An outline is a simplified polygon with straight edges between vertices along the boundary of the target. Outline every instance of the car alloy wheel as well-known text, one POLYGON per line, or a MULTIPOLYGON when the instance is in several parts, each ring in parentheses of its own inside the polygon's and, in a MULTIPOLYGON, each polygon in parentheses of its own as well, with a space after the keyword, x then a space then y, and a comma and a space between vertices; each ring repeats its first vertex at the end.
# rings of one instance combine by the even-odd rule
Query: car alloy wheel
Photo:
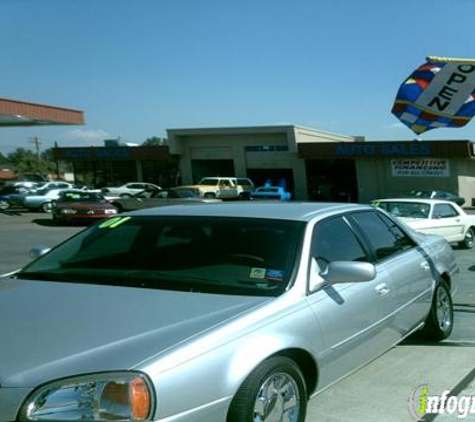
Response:
POLYGON ((254 407, 254 420, 259 421, 279 422, 285 420, 291 422, 297 422, 299 413, 299 395, 298 388, 294 379, 289 374, 283 373, 277 373, 271 375, 262 385, 257 396, 254 407))
POLYGON ((431 308, 422 332, 425 338, 434 341, 440 341, 445 339, 450 336, 453 328, 453 319, 454 317, 453 304, 451 296, 450 289, 445 281, 441 280, 437 285, 434 294, 431 308))
POLYGON ((453 318, 452 303, 449 294, 445 288, 438 288, 436 291, 436 306, 437 320, 441 331, 446 332, 451 331, 452 327, 453 318))
POLYGON ((228 415, 227 422, 303 422, 305 418, 307 405, 307 393, 304 378, 297 364, 292 360, 283 356, 275 356, 264 361, 247 377, 237 392, 231 404, 228 415))
POLYGON ((43 212, 50 213, 52 212, 52 204, 49 202, 44 203, 41 207, 41 209, 43 212))
POLYGON ((2 200, 0 200, 0 210, 7 210, 9 208, 10 204, 9 205, 8 201, 2 200))
POLYGON ((464 239, 461 243, 463 243, 460 245, 466 249, 472 249, 474 244, 474 232, 473 228, 469 228, 466 233, 464 239))

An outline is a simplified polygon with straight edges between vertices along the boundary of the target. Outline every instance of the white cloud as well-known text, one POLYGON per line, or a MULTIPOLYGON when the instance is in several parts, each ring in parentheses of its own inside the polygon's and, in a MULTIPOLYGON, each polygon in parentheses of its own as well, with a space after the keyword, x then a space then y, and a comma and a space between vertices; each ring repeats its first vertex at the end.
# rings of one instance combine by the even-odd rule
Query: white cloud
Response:
POLYGON ((329 120, 325 121, 310 121, 304 122, 305 127, 306 126, 315 127, 331 127, 339 124, 341 123, 337 120, 329 120))
POLYGON ((382 126, 383 129, 396 129, 407 128, 403 123, 397 122, 395 123, 393 123, 385 125, 382 126))
POLYGON ((111 138, 111 135, 107 132, 103 130, 96 130, 74 129, 69 131, 63 135, 63 139, 67 141, 82 141, 88 144, 92 144, 96 142, 111 138))

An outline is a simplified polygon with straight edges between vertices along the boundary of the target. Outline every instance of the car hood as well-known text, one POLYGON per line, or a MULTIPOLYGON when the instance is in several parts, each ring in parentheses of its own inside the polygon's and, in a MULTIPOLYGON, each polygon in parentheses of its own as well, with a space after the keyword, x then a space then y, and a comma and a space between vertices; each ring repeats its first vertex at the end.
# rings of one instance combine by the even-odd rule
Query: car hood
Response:
POLYGON ((131 368, 148 358, 167 350, 269 300, 264 297, 234 296, 121 287, 9 279, 0 279, 0 383, 2 387, 33 387, 49 380, 78 374, 131 368))
POLYGON ((56 208, 61 209, 65 208, 82 209, 95 209, 114 208, 109 202, 105 201, 103 202, 84 202, 56 203, 56 208))

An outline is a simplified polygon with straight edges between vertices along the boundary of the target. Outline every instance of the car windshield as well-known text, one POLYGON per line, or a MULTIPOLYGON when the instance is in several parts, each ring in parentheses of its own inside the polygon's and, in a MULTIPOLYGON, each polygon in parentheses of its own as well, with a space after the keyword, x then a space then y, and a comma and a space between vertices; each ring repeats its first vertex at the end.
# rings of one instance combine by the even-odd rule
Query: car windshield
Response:
POLYGON ((63 192, 60 196, 60 202, 65 202, 69 203, 74 202, 98 202, 105 201, 104 197, 101 194, 93 192, 63 192))
POLYGON ((276 296, 284 292, 291 282, 297 257, 302 241, 305 223, 281 220, 239 218, 125 216, 108 219, 80 233, 29 265, 17 274, 17 278, 97 284, 105 284, 136 287, 227 294, 276 296))
POLYGON ((207 178, 203 179, 198 183, 201 185, 213 185, 213 186, 217 184, 218 183, 218 179, 214 179, 207 178))
POLYGON ((419 202, 378 202, 374 204, 395 216, 399 217, 412 218, 428 218, 430 213, 430 205, 425 203, 419 202))

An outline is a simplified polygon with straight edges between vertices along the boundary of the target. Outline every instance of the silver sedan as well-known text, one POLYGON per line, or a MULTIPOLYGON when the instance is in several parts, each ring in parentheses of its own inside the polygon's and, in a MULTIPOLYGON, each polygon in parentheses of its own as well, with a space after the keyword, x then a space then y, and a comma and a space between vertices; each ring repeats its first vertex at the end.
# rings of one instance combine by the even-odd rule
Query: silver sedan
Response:
POLYGON ((45 254, 9 278, 0 278, 0 421, 89 420, 195 422, 304 421, 308 399, 381 354, 415 331, 433 341, 445 339, 452 332, 453 316, 451 293, 458 268, 451 249, 443 238, 415 233, 381 210, 362 205, 295 203, 222 203, 197 207, 173 206, 145 210, 109 218, 85 230, 45 254))

